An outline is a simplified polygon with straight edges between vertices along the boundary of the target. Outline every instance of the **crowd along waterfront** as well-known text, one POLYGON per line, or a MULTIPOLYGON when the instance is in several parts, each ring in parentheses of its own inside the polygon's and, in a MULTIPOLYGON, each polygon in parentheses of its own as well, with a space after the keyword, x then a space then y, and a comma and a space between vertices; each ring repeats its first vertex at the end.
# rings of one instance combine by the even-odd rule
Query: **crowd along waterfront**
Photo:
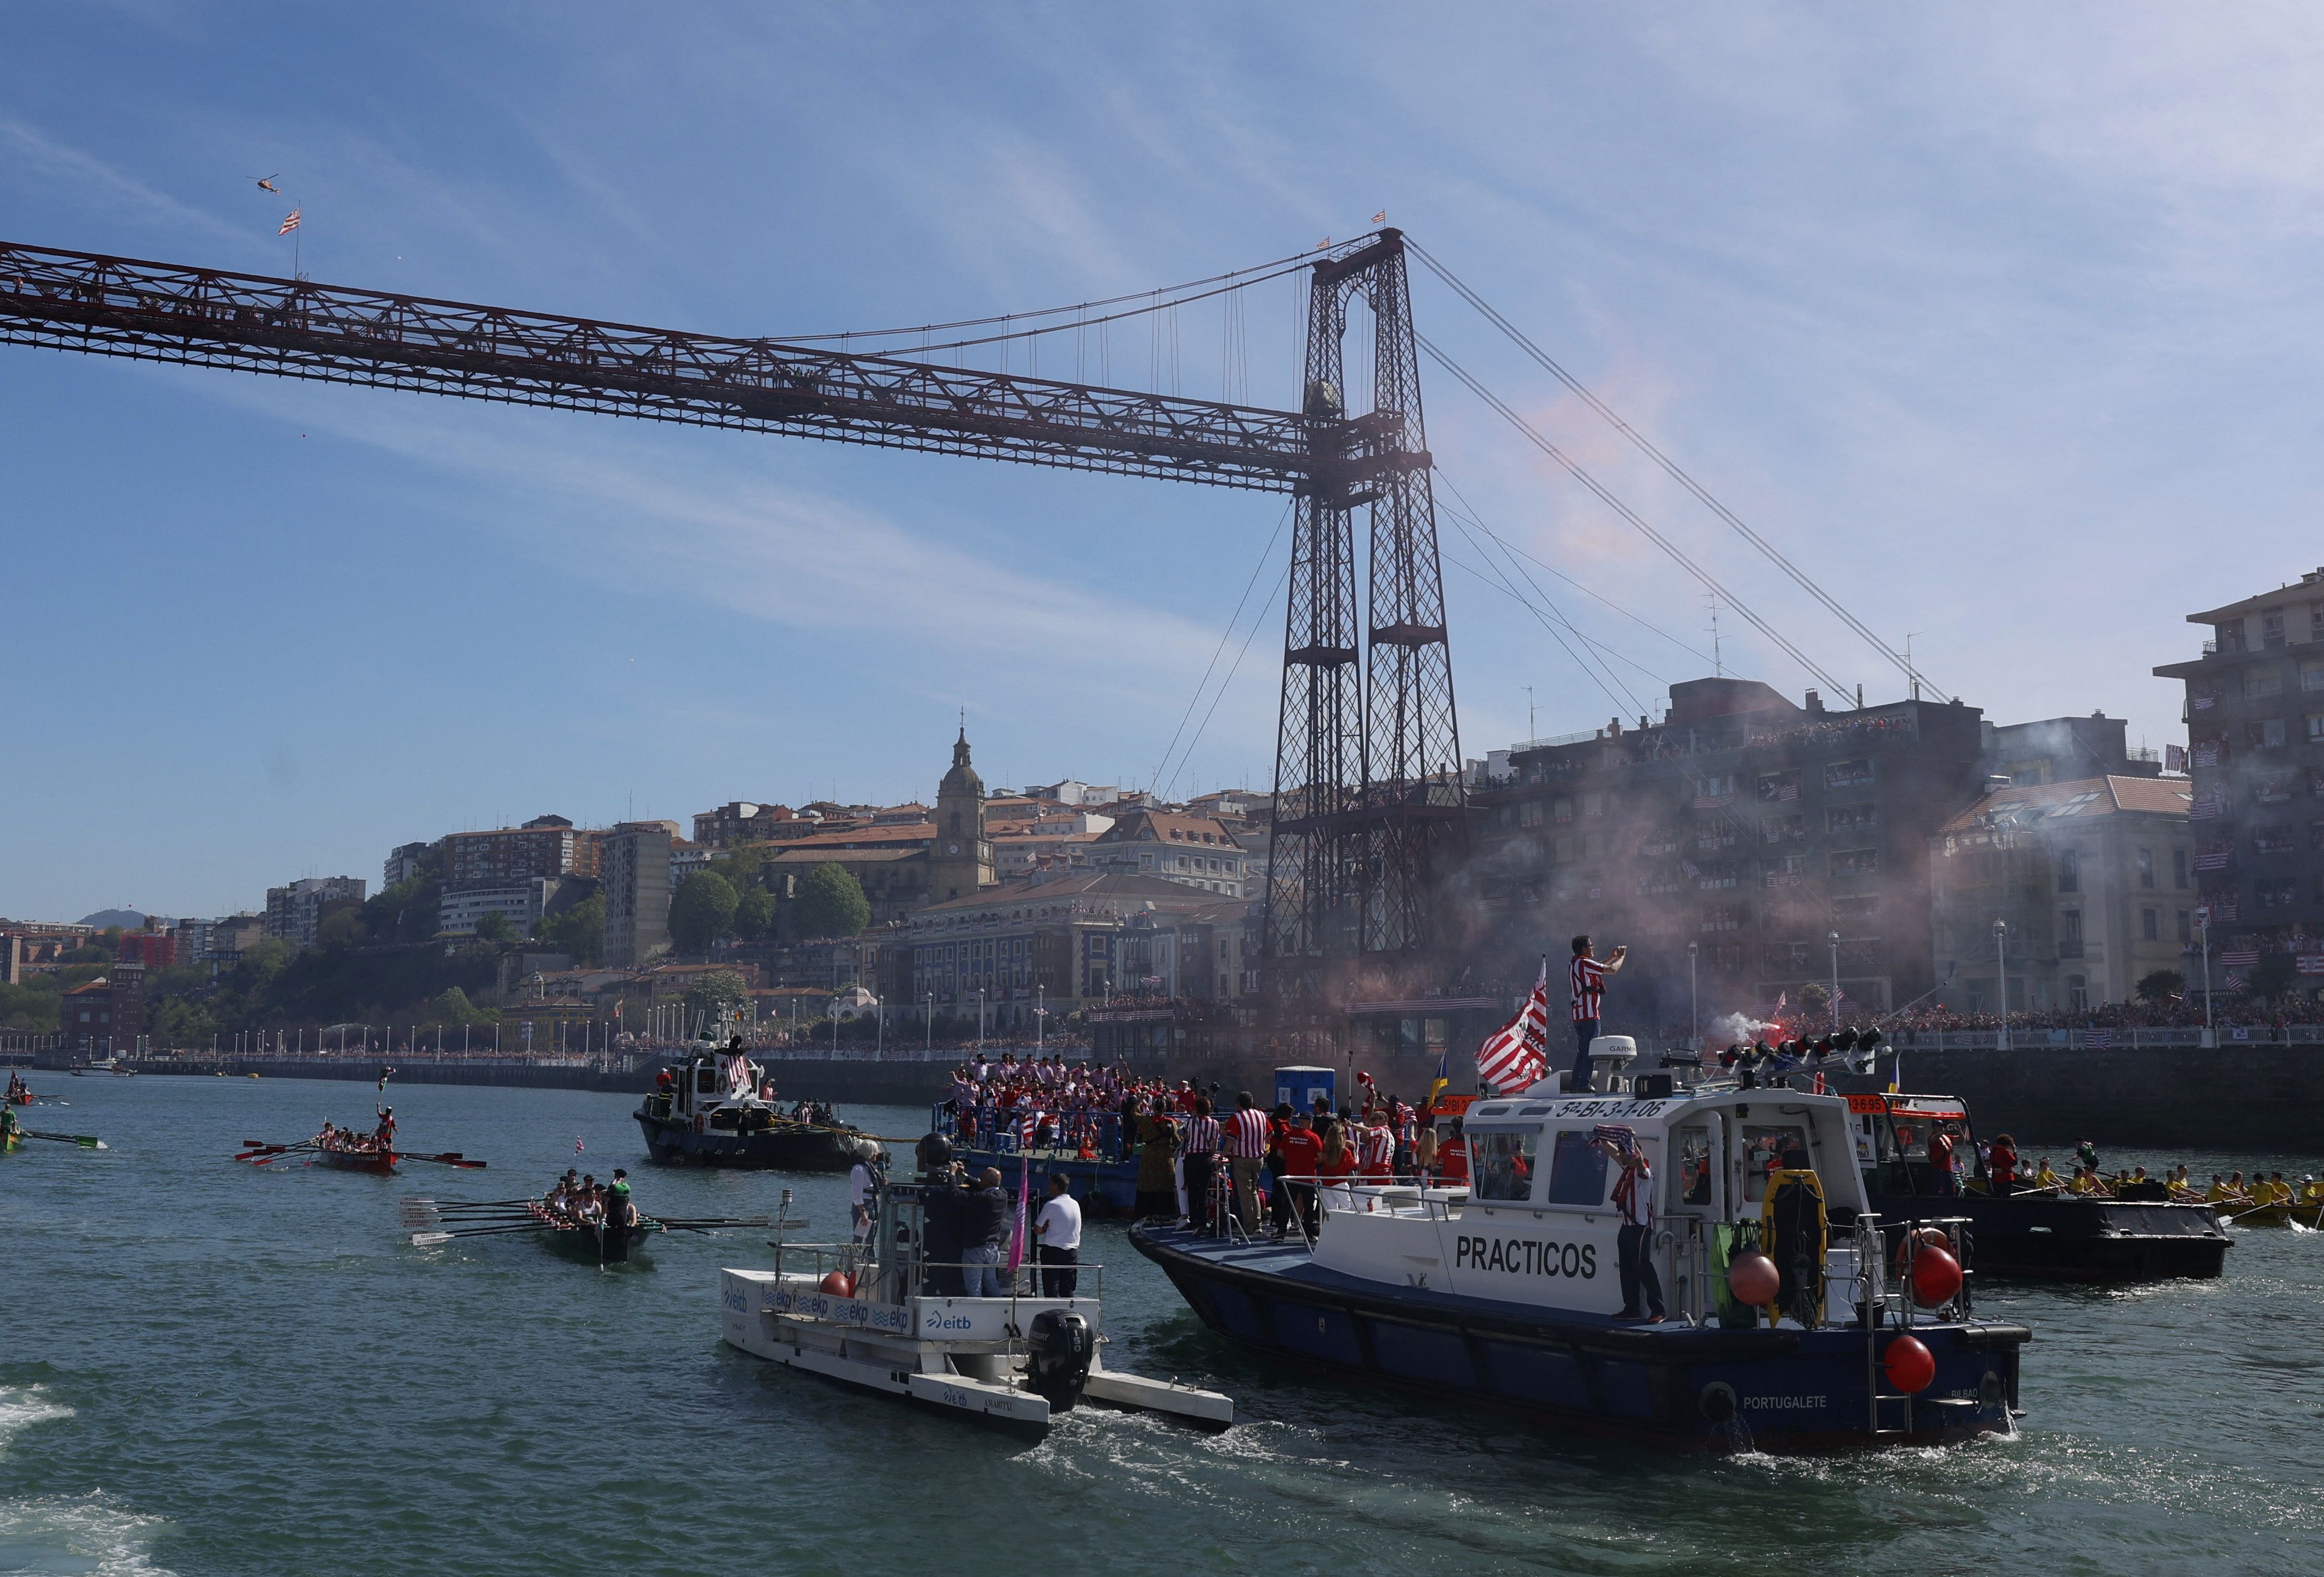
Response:
MULTIPOLYGON (((1093 1407, 1077 1408, 1032 1447, 735 1353, 719 1341, 718 1269, 773 1262, 756 1232, 660 1238, 650 1264, 604 1276, 561 1263, 520 1235, 414 1249, 398 1214, 410 1180, 232 1163, 239 1139, 366 1117, 372 1091, 306 1082, 135 1079, 64 1083, 70 1127, 106 1136, 108 1151, 38 1146, 0 1159, 0 1222, 13 1286, 0 1384, 0 1569, 244 1573, 256 1570, 699 1572, 735 1557, 813 1572, 919 1550, 961 1572, 1047 1563, 1407 1573, 1417 1568, 1682 1572, 1738 1558, 1806 1568, 1849 1557, 1925 1570, 1997 1552, 2029 1570, 2306 1570, 2324 1529, 2315 1355, 2301 1337, 2324 1295, 2324 1238, 2281 1230, 2240 1232, 2227 1277, 2107 1292, 1997 1285, 1980 1293, 1979 1312, 2028 1326, 2019 1434, 1959 1448, 1826 1459, 1672 1459, 1397 1394, 1348 1388, 1244 1356, 1210 1335, 1114 1225, 1092 1224, 1084 1258, 1105 1263, 1108 1364, 1230 1394, 1239 1422, 1221 1434, 1093 1407)), ((819 1236, 844 1231, 845 1179, 643 1167, 632 1096, 433 1086, 398 1091, 399 1119, 493 1163, 484 1177, 542 1185, 569 1165, 630 1167, 644 1211, 696 1219, 772 1214, 783 1187, 819 1236)), ((2312 1171, 2312 1157, 2122 1153, 2126 1165, 2312 1171)), ((871 1131, 914 1132, 926 1109, 847 1111, 871 1131)))

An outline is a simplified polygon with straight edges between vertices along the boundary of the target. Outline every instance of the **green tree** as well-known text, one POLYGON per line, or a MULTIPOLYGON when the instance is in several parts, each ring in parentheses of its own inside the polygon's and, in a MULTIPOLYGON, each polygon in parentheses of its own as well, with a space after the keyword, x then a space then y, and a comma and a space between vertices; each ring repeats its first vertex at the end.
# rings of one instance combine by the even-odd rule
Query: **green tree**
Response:
POLYGON ((487 1014, 475 1007, 462 988, 456 986, 447 989, 429 1002, 429 1012, 436 1021, 454 1025, 479 1024, 491 1021, 487 1014))
POLYGON ((2168 969, 2160 969, 2148 973, 2137 981, 2135 990, 2138 999, 2150 1004, 2159 1006, 2181 994, 2185 980, 2180 972, 2168 969))
MULTIPOLYGON (((1821 983, 1809 982, 1802 987, 1798 994, 1798 1005, 1803 1013, 1812 1020, 1828 1013, 1831 1000, 1829 989, 1821 983)), ((1800 1032, 1804 1035, 1810 1032, 1803 1029, 1800 1032)))
POLYGON ((343 948, 359 944, 367 938, 360 910, 351 907, 326 915, 317 927, 316 945, 326 948, 343 948))
POLYGON ((793 907, 793 918, 798 936, 807 938, 853 936, 863 930, 871 919, 870 905, 856 877, 835 862, 815 866, 801 881, 793 907))
POLYGON ((670 936, 683 953, 706 953, 714 941, 729 933, 740 901, 735 889, 720 875, 706 871, 689 874, 671 899, 668 922, 670 936))
POLYGON ((2253 999, 2279 1004, 2296 991, 2299 982, 2297 965, 2292 954, 2278 951, 2264 952, 2246 974, 2246 991, 2253 999))
POLYGON ((746 939, 759 939, 772 936, 776 921, 777 908, 773 895, 763 888, 752 886, 741 894, 733 922, 735 934, 746 939))
POLYGON ((594 966, 602 959, 606 907, 602 893, 595 893, 565 909, 545 917, 536 927, 536 936, 572 957, 576 964, 594 966))
POLYGON ((495 909, 480 915, 475 922, 475 934, 478 941, 496 945, 515 939, 516 929, 505 915, 495 909))
POLYGON ((59 1027, 61 991, 53 975, 35 975, 22 986, 0 982, 0 1028, 43 1033, 54 1032, 59 1027))
POLYGON ((702 975, 687 988, 684 999, 690 1014, 714 1020, 723 1009, 743 1001, 747 995, 747 988, 741 975, 732 971, 715 970, 702 975))

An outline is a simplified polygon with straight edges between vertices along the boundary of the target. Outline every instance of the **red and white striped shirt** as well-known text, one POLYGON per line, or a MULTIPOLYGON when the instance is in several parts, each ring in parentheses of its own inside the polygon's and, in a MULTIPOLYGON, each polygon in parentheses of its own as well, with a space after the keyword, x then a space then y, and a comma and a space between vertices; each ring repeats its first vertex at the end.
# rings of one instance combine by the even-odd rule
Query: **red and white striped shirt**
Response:
POLYGON ((1385 1177, 1389 1175, 1396 1145, 1395 1134, 1384 1124, 1359 1129, 1360 1166, 1364 1174, 1369 1176, 1385 1177))
POLYGON ((1576 1022, 1600 1018, 1604 991, 1605 964, 1599 960, 1577 954, 1572 958, 1570 968, 1571 1019, 1576 1022))
POLYGON ((1216 1118, 1194 1114, 1185 1122, 1182 1151, 1185 1155, 1212 1156, 1219 1151, 1221 1137, 1221 1125, 1216 1118))
POLYGON ((1268 1131, 1268 1121, 1266 1112, 1255 1107, 1238 1110, 1227 1124, 1226 1154, 1231 1158, 1263 1159, 1266 1155, 1268 1131))

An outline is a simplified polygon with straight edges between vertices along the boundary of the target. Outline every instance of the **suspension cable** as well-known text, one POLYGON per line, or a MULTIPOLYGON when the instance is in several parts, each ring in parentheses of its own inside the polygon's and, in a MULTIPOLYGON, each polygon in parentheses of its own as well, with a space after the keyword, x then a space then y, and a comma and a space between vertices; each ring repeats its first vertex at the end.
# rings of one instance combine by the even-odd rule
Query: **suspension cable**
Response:
POLYGON ((1664 471, 1902 673, 1910 684, 1935 688, 1904 654, 1895 650, 1774 545, 1745 521, 1669 456, 1627 421, 1425 248, 1407 237, 1406 245, 1429 269, 1536 364, 1544 367, 1664 471))
POLYGON ((1167 766, 1195 706, 1199 704, 1218 661, 1236 629, 1264 567, 1272 558, 1276 543, 1280 539, 1296 501, 1286 500, 1282 515, 1258 560, 1204 671, 1180 719, 1179 724, 1149 779, 1149 788, 1160 785, 1163 770, 1167 766))
MULTIPOLYGON (((1210 286, 1229 285, 1239 279, 1247 283, 1282 276, 1313 263, 1313 254, 1299 254, 1173 285, 1044 309, 1022 310, 976 318, 876 330, 853 330, 773 337, 787 344, 798 344, 930 335, 942 332, 1086 313, 1092 309, 1154 300, 1210 286)), ((1051 332, 1073 326, 1069 322, 1026 331, 1051 332)))
POLYGON ((1547 456, 1553 459, 1628 523, 1649 540, 1701 584, 1720 596, 1776 647, 1837 696, 1846 696, 1846 684, 1810 659, 1795 644, 1714 577, 1682 549, 1610 492, 1589 472, 1429 339, 1415 330, 1415 340, 1428 355, 1547 456))

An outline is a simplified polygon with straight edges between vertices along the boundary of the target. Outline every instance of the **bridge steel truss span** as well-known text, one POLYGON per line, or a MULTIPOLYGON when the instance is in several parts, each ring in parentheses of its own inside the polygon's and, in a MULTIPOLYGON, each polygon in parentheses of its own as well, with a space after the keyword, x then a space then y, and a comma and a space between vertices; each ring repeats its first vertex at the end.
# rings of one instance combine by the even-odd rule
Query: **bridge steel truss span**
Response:
POLYGON ((1295 494, 1296 515, 1277 751, 1277 816, 1264 945, 1271 990, 1323 1008, 1338 963, 1420 961, 1437 942, 1431 900, 1449 842, 1462 836, 1461 765, 1403 237, 1390 228, 1319 256, 1311 281, 1304 410, 1288 412, 747 338, 697 334, 0 242, 0 343, 1189 482, 1295 494), (1342 408, 1342 346, 1351 301, 1360 294, 1372 311, 1374 411, 1351 417, 1342 408), (1359 628, 1353 516, 1370 510, 1369 595, 1359 628))

